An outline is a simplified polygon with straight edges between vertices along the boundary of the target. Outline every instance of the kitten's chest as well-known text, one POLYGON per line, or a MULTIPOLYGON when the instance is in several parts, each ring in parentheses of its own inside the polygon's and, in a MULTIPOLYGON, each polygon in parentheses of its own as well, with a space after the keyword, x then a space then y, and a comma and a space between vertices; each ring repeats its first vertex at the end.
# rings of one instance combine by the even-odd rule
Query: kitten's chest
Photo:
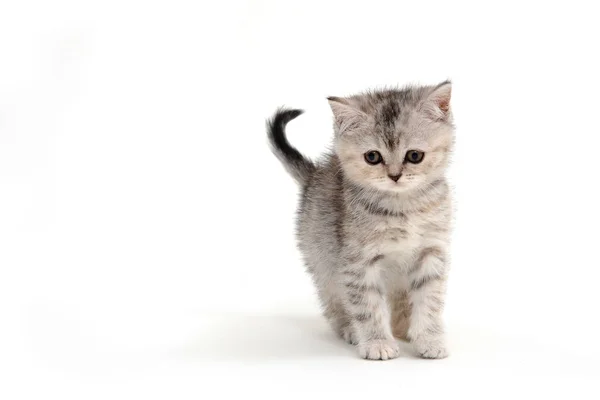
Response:
POLYGON ((371 221, 367 226, 363 227, 366 229, 365 242, 368 242, 368 251, 382 256, 392 263, 409 264, 418 250, 422 247, 426 236, 426 221, 418 215, 406 215, 401 217, 380 219, 371 221))

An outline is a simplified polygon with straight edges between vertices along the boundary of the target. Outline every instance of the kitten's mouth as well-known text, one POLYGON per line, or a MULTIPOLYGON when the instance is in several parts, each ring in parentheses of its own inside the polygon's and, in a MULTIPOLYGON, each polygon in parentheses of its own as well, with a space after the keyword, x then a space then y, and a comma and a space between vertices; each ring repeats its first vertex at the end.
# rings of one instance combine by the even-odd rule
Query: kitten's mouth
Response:
POLYGON ((399 182, 401 181, 395 182, 391 182, 390 180, 390 182, 383 185, 379 186, 380 190, 388 191, 398 193, 396 192, 401 192, 407 189, 405 182, 399 182))

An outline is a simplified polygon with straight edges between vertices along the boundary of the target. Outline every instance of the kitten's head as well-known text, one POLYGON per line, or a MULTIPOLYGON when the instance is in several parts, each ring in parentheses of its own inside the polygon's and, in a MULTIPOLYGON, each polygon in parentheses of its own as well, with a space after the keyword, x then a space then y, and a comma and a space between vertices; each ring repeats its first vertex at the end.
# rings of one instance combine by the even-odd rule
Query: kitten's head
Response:
POLYGON ((400 90, 381 90, 344 98, 332 97, 328 99, 335 118, 335 150, 341 162, 345 175, 355 183, 367 188, 393 192, 403 192, 426 185, 442 176, 447 165, 454 138, 454 132, 450 107, 451 83, 447 81, 435 86, 408 87, 400 90))

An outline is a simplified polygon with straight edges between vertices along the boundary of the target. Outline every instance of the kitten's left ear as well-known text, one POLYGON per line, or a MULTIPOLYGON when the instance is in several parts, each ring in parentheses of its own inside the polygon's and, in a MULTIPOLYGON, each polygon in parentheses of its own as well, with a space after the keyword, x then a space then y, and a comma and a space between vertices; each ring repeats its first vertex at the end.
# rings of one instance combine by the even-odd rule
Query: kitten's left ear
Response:
POLYGON ((425 111, 437 120, 447 120, 450 115, 450 105, 452 85, 450 81, 445 81, 433 88, 433 89, 428 96, 424 104, 425 111))

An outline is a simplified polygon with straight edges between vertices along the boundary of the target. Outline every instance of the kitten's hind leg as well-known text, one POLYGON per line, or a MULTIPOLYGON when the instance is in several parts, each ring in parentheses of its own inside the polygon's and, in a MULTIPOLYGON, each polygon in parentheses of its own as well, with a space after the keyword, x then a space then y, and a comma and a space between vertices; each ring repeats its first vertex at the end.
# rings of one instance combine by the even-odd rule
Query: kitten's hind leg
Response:
POLYGON ((348 343, 354 345, 358 344, 358 341, 346 311, 340 299, 336 299, 332 296, 328 296, 325 300, 321 294, 322 301, 324 304, 324 315, 327 319, 335 333, 338 335, 348 343))
POLYGON ((352 345, 356 345, 359 343, 358 338, 351 323, 349 321, 348 324, 343 327, 342 334, 342 338, 348 343, 352 345))
POLYGON ((389 298, 389 302, 391 310, 391 318, 392 330, 394 337, 403 340, 408 341, 408 335, 407 337, 410 321, 410 305, 408 297, 408 293, 404 290, 400 291, 395 291, 389 298))

